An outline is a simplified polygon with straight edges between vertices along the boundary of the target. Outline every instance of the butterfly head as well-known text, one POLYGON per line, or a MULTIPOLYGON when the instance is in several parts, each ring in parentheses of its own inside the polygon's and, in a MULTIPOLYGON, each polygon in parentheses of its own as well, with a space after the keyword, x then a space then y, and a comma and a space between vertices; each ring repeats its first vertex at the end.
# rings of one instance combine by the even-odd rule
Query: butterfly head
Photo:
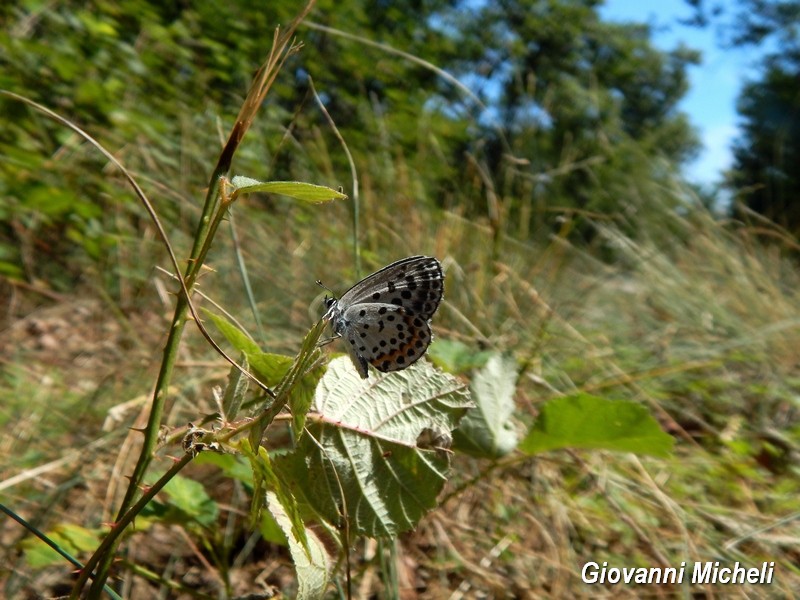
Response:
MULTIPOLYGON (((330 296, 326 295, 323 300, 326 310, 326 315, 330 314, 332 308, 337 304, 337 300, 334 296, 330 296)), ((315 283, 332 294, 333 294, 332 290, 326 286, 318 279, 315 283)))

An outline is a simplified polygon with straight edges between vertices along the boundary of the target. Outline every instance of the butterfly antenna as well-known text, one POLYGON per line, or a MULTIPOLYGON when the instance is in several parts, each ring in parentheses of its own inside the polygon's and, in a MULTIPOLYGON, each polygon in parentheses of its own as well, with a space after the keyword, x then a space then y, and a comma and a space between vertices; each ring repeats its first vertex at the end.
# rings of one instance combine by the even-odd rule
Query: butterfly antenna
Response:
POLYGON ((328 310, 323 317, 323 319, 330 319, 334 305, 336 304, 336 297, 333 291, 322 283, 321 280, 316 280, 316 284, 326 290, 326 291, 330 292, 331 296, 326 295, 323 301, 323 305, 324 304, 328 310))
POLYGON ((327 291, 330 292, 332 296, 335 296, 333 291, 325 285, 323 284, 321 280, 316 280, 316 284, 327 291))

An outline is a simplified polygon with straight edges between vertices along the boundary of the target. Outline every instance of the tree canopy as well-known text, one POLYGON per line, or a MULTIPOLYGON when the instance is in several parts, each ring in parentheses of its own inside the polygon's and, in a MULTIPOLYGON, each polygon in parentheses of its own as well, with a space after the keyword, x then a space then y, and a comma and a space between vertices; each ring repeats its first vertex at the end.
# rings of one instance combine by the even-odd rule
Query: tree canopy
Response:
MULTIPOLYGON (((709 12, 722 29, 729 44, 741 46, 758 46, 766 50, 758 66, 759 74, 743 86, 736 107, 741 118, 741 135, 733 144, 734 162, 726 181, 741 204, 784 227, 795 236, 800 235, 800 175, 797 170, 800 153, 800 89, 798 85, 800 74, 800 0, 744 0, 736 5, 732 13, 725 13, 720 7, 701 0, 692 0, 700 16, 698 23, 707 24, 709 12)), ((738 203, 733 206, 734 212, 738 210, 738 203)))
MULTIPOLYGON (((677 165, 694 156, 698 142, 685 116, 676 107, 687 89, 686 67, 699 61, 697 52, 681 47, 667 53, 656 49, 651 42, 651 31, 648 25, 608 23, 599 19, 597 0, 532 1, 503 0, 484 4, 474 15, 462 18, 456 27, 462 56, 451 67, 464 77, 483 73, 483 87, 493 110, 500 119, 512 153, 529 161, 525 168, 516 169, 524 181, 536 180, 530 193, 548 196, 550 206, 585 208, 611 213, 628 201, 608 192, 640 176, 659 179, 661 175, 652 158, 664 158, 677 165)), ((495 160, 491 162, 493 172, 501 179, 507 172, 499 162, 499 141, 489 135, 495 160)), ((527 201, 524 184, 516 190, 522 204, 527 201)))
MULTIPOLYGON (((342 173, 335 185, 346 181, 349 170, 342 152, 319 155, 319 143, 330 149, 339 146, 309 93, 311 80, 353 154, 360 172, 368 174, 373 192, 387 198, 397 191, 396 172, 377 163, 384 156, 400 159, 414 179, 417 200, 460 205, 473 214, 485 213, 487 185, 501 195, 508 215, 517 215, 524 236, 531 226, 546 225, 565 210, 618 211, 628 202, 622 191, 637 177, 657 179, 664 175, 663 164, 679 164, 697 149, 696 136, 676 105, 687 89, 686 66, 697 61, 697 53, 682 47, 666 53, 653 47, 647 25, 607 23, 598 17, 598 0, 503 0, 495 2, 349 0, 345 2, 319 1, 298 36, 304 47, 277 83, 259 152, 237 156, 239 162, 264 165, 264 153, 273 172, 264 175, 302 179, 313 172, 342 173), (287 126, 296 145, 285 145, 287 126), (443 76, 446 71, 466 85, 443 76)), ((116 3, 64 1, 38 13, 28 2, 6 3, 0 11, 0 85, 55 108, 88 127, 112 147, 125 148, 126 163, 136 169, 155 165, 182 178, 187 172, 174 148, 190 143, 201 149, 214 146, 214 118, 232 118, 253 72, 268 47, 275 27, 292 19, 297 3, 259 3, 243 0, 216 3, 178 4, 139 0, 116 3)), ((56 128, 44 136, 39 125, 13 118, 21 109, 6 99, 1 108, 12 118, 0 141, 0 151, 15 159, 3 162, 1 216, 25 220, 31 206, 38 212, 25 227, 42 227, 41 211, 46 212, 48 226, 66 227, 86 245, 92 238, 99 209, 79 193, 64 203, 30 203, 37 196, 52 198, 51 174, 42 175, 36 156, 48 156, 62 141, 56 128)), ((91 197, 119 197, 99 170, 96 178, 87 172, 77 187, 94 190, 91 197)), ((199 161, 188 170, 204 183, 204 167, 199 161)))
POLYGON ((735 162, 729 180, 732 186, 742 194, 744 203, 751 209, 767 217, 796 235, 800 234, 800 179, 796 168, 800 161, 800 89, 797 84, 800 71, 800 54, 794 52, 778 57, 774 56, 765 62, 765 70, 760 79, 749 83, 742 90, 738 104, 738 110, 742 118, 742 135, 734 145, 735 162))

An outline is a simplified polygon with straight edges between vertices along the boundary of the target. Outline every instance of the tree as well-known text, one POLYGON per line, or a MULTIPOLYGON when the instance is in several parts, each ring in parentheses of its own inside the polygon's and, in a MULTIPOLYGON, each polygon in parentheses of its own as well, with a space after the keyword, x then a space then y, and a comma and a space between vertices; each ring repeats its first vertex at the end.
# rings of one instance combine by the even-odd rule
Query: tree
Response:
POLYGON ((731 186, 742 194, 742 199, 747 207, 771 219, 796 236, 800 235, 800 174, 797 169, 800 152, 800 44, 800 0, 748 0, 738 16, 734 42, 740 44, 762 44, 767 40, 773 40, 781 49, 766 56, 762 62, 763 73, 760 79, 745 86, 739 98, 738 109, 743 119, 743 135, 734 148, 735 163, 729 180, 731 186))
POLYGON ((464 17, 457 27, 463 57, 459 62, 459 73, 485 73, 483 85, 507 136, 505 140, 489 134, 486 156, 503 189, 517 195, 521 204, 540 201, 543 205, 533 212, 541 217, 539 225, 554 217, 553 210, 589 210, 609 214, 625 210, 633 194, 621 192, 644 180, 662 179, 665 174, 662 164, 677 164, 691 157, 697 149, 697 139, 686 118, 676 107, 687 88, 686 66, 698 61, 698 53, 682 47, 666 53, 656 50, 650 42, 651 30, 647 25, 606 23, 600 20, 597 0, 503 0, 483 3, 475 17, 464 17), (526 166, 511 168, 500 159, 510 154, 527 159, 526 166))
MULTIPOLYGON (((743 87, 738 100, 737 109, 742 119, 741 124, 742 136, 733 143, 734 163, 727 177, 727 185, 738 195, 741 202, 750 209, 769 218, 796 235, 800 234, 800 174, 797 169, 800 152, 800 13, 800 0, 745 0, 738 4, 733 14, 726 17, 731 21, 726 30, 729 43, 738 46, 756 45, 779 48, 766 54, 760 63, 761 75, 743 87)), ((701 0, 693 0, 700 14, 707 8, 701 0)))
MULTIPOLYGON (((657 179, 663 174, 653 158, 665 158, 667 165, 688 158, 697 145, 692 130, 675 106, 687 88, 685 68, 697 55, 683 47, 664 54, 652 47, 647 26, 608 24, 599 20, 597 0, 504 0, 496 2, 465 0, 319 0, 297 38, 305 47, 287 64, 270 97, 270 119, 265 119, 257 153, 242 149, 236 167, 246 172, 272 167, 263 177, 307 179, 322 172, 332 185, 345 184, 349 168, 338 142, 310 95, 310 77, 369 184, 364 186, 391 210, 393 197, 401 195, 446 206, 462 202, 483 213, 482 186, 493 184, 505 199, 509 220, 518 214, 523 236, 532 224, 548 224, 563 208, 615 212, 627 206, 631 181, 657 179), (486 111, 438 72, 389 51, 400 50, 481 86, 486 111)), ((292 19, 298 3, 234 0, 224 3, 167 3, 133 0, 122 4, 68 1, 38 13, 21 1, 0 7, 0 84, 53 107, 88 127, 110 148, 124 148, 126 165, 144 173, 158 164, 156 179, 182 180, 187 172, 179 156, 193 156, 190 182, 204 186, 203 155, 217 144, 215 118, 231 119, 276 26, 292 19)), ((60 177, 48 181, 38 157, 51 156, 62 142, 62 131, 54 127, 44 135, 30 120, 12 118, 0 138, 0 154, 18 156, 22 147, 32 154, 0 163, 0 220, 15 221, 0 231, 10 242, 0 241, 0 270, 21 277, 37 277, 20 269, 19 236, 34 239, 42 233, 41 211, 47 212, 47 226, 56 228, 53 238, 76 241, 98 255, 112 240, 95 239, 104 198, 120 203, 120 194, 99 168, 85 169, 74 199, 52 202, 60 177), (76 201, 87 210, 74 211, 76 201)), ((0 109, 21 113, 20 107, 4 100, 0 109)))
POLYGON ((747 84, 741 92, 737 107, 742 119, 742 135, 734 144, 734 165, 729 177, 729 185, 742 194, 742 199, 748 208, 767 217, 796 235, 800 235, 800 175, 797 170, 800 163, 800 66, 800 53, 794 52, 781 56, 772 56, 764 61, 764 72, 761 79, 747 84))

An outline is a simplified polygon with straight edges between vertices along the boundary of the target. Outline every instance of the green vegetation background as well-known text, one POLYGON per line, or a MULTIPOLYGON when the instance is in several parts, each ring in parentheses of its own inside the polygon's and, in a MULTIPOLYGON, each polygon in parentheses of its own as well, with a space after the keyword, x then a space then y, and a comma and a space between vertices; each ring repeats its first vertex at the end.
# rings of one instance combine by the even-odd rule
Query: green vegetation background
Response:
MULTIPOLYGON (((721 221, 703 206, 711 203, 679 179, 678 168, 698 147, 695 135, 675 106, 687 87, 685 67, 698 59, 688 48, 665 54, 651 47, 649 27, 603 23, 591 1, 488 3, 469 13, 448 2, 320 2, 298 33, 305 47, 286 64, 234 164, 235 173, 263 180, 291 179, 354 190, 346 154, 310 92, 311 80, 353 156, 359 182, 359 213, 346 203, 309 208, 266 196, 236 204, 228 238, 220 243, 202 289, 259 335, 263 348, 290 354, 321 309, 317 278, 340 293, 363 274, 401 256, 423 253, 438 255, 448 272, 446 302, 435 322, 436 336, 469 347, 463 370, 488 347, 513 355, 520 366, 516 419, 529 424, 542 400, 577 390, 644 403, 679 443, 670 460, 569 452, 490 465, 457 458, 456 477, 464 489, 398 548, 411 582, 426 579, 429 598, 466 580, 497 595, 587 592, 576 575, 587 560, 624 565, 677 565, 683 560, 776 560, 776 588, 746 590, 752 596, 796 589, 797 509, 799 287, 796 265, 783 254, 797 242, 767 221, 751 226, 721 221), (248 310, 237 260, 246 263, 258 303, 258 320, 248 310), (364 272, 354 270, 355 221, 364 272), (437 69, 463 78, 467 91, 437 69), (510 549, 477 568, 495 549, 510 549)), ((114 510, 110 473, 132 417, 113 423, 108 410, 137 404, 151 384, 172 302, 169 280, 154 269, 167 263, 148 219, 119 176, 88 145, 18 103, 3 97, 0 142, 0 288, 4 299, 0 422, 9 434, 2 451, 4 480, 91 444, 93 454, 55 466, 50 487, 35 477, 2 493, 44 521, 99 525, 95 516, 114 510)), ((185 256, 213 161, 278 25, 292 20, 298 5, 245 2, 170 4, 132 0, 128 2, 7 3, 1 8, 0 87, 32 98, 82 125, 136 174, 185 256)), ((190 340, 169 423, 182 425, 209 404, 208 389, 226 374, 197 336, 190 340)), ((2 574, 7 591, 34 577, 28 568, 2 574)))

